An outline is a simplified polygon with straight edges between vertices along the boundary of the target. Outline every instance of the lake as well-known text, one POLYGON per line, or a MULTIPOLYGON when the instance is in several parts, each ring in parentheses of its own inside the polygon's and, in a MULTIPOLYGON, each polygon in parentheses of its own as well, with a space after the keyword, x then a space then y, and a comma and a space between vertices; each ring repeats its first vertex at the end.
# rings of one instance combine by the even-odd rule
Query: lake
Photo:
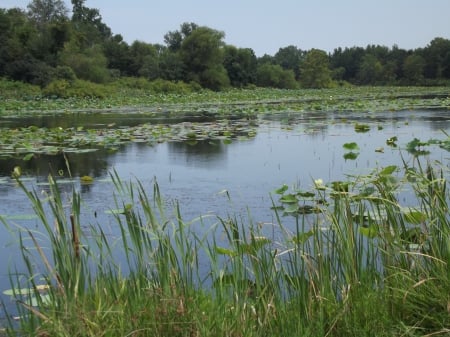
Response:
MULTIPOLYGON (((125 181, 138 180, 152 193, 154 181, 158 184, 169 210, 178 202, 185 222, 203 215, 211 215, 212 222, 216 221, 215 216, 237 215, 248 222, 248 213, 254 223, 269 224, 274 223, 274 214, 272 210, 272 191, 284 184, 307 190, 313 186, 315 179, 322 179, 324 183, 339 180, 345 180, 347 175, 363 175, 376 168, 392 165, 402 166, 402 159, 414 166, 415 158, 405 150, 406 144, 416 138, 424 141, 447 138, 446 132, 450 132, 450 112, 443 110, 428 110, 406 111, 398 112, 362 113, 282 113, 275 116, 261 117, 256 122, 255 135, 242 139, 233 139, 230 143, 219 140, 208 140, 192 142, 170 141, 158 144, 142 142, 134 142, 122 145, 117 151, 100 150, 86 153, 47 156, 42 155, 26 162, 9 158, 0 159, 0 215, 11 225, 39 230, 40 226, 33 214, 31 206, 10 175, 16 165, 22 166, 24 184, 40 193, 48 190, 47 179, 49 172, 60 175, 60 189, 69 196, 73 185, 80 190, 83 199, 82 220, 86 225, 99 223, 111 236, 119 235, 110 211, 115 207, 113 196, 114 187, 109 174, 114 171, 125 181), (355 141, 359 148, 357 158, 353 160, 345 159, 344 155, 349 152, 342 145, 355 141), (365 132, 355 132, 355 123, 366 124, 370 128, 365 132), (89 184, 80 183, 79 176, 90 175, 94 181, 89 184), (397 147, 389 146, 386 140, 397 136, 397 147), (72 179, 68 179, 66 157, 69 163, 72 179)), ((12 127, 19 125, 57 126, 80 125, 87 127, 116 123, 116 127, 135 125, 143 122, 141 117, 132 114, 119 118, 103 114, 89 117, 85 122, 78 116, 76 121, 55 117, 32 119, 5 119, 2 125, 12 127)), ((16 262, 19 271, 23 267, 18 260, 17 238, 12 236, 2 226, 0 238, 0 289, 10 288, 8 273, 16 262)), ((437 160, 448 166, 449 152, 434 146, 429 156, 423 156, 423 160, 437 160)), ((194 123, 199 121, 189 120, 175 122, 194 123)), ((404 202, 411 204, 406 194, 404 202)), ((168 123, 164 119, 157 123, 168 123)))

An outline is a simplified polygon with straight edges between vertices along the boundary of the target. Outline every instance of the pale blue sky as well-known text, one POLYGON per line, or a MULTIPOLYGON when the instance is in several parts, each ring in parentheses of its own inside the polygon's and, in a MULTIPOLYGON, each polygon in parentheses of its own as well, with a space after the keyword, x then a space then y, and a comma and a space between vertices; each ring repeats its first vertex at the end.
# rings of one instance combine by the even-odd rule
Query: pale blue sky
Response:
MULTIPOLYGON (((117 1, 113 0, 86 0, 85 6, 99 9, 104 21, 115 34, 121 34, 128 43, 139 40, 151 43, 163 43, 163 35, 169 31, 177 30, 182 22, 193 22, 226 32, 225 42, 239 47, 252 48, 258 57, 266 54, 274 55, 280 47, 294 45, 304 50, 316 48, 331 52, 337 47, 349 47, 356 46, 365 47, 369 44, 378 44, 391 47, 395 44, 404 49, 412 49, 426 46, 435 36, 450 39, 450 0, 280 0, 276 1, 262 0, 229 0, 225 1, 201 0, 164 0, 160 1, 138 0, 117 1)), ((25 8, 30 0, 0 0, 0 8, 18 7, 25 8)), ((71 8, 70 0, 65 0, 66 4, 71 8)))

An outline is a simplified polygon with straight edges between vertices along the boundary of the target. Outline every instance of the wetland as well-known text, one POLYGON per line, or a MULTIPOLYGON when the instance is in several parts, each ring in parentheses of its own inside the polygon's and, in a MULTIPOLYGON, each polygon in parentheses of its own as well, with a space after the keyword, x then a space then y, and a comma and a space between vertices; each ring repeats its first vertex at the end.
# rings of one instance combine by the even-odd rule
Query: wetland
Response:
MULTIPOLYGON (((24 190, 34 191, 43 204, 50 202, 56 181, 65 216, 73 210, 74 190, 81 200, 77 217, 86 242, 92 242, 101 237, 115 247, 128 246, 123 240, 125 225, 117 222, 135 204, 145 208, 146 200, 141 194, 154 192, 151 204, 159 200, 164 209, 177 211, 167 220, 192 224, 189 231, 203 248, 216 245, 215 253, 226 260, 214 260, 220 270, 212 271, 207 253, 198 253, 204 260, 196 262, 199 279, 192 283, 212 286, 220 278, 224 284, 231 283, 244 292, 249 291, 229 275, 247 270, 240 278, 260 287, 258 278, 265 274, 264 270, 228 265, 247 246, 228 239, 250 235, 248 245, 256 251, 243 253, 268 263, 281 251, 291 258, 299 258, 286 243, 286 233, 291 233, 290 241, 309 249, 315 228, 324 228, 335 221, 316 215, 329 208, 318 202, 321 191, 343 192, 340 186, 355 186, 383 183, 383 192, 390 182, 372 179, 380 172, 379 177, 388 176, 397 181, 395 197, 407 219, 424 216, 423 203, 411 187, 402 187, 410 179, 403 179, 400 172, 419 172, 427 163, 447 174, 450 143, 450 101, 447 88, 356 88, 328 90, 238 90, 222 93, 197 93, 188 98, 170 95, 146 99, 127 96, 94 101, 88 106, 82 101, 59 100, 46 102, 36 100, 27 110, 25 101, 10 99, 4 107, 0 120, 0 215, 5 225, 1 241, 2 255, 0 285, 3 289, 11 288, 11 268, 15 265, 17 281, 27 283, 29 265, 20 257, 25 245, 17 245, 19 237, 28 231, 44 233, 40 242, 46 247, 55 243, 42 224, 42 216, 55 217, 53 208, 44 207, 46 215, 36 214, 36 207, 24 190), (123 201, 118 201, 118 186, 130 193, 123 201), (139 189, 123 188, 130 181, 138 181, 139 189), (259 250, 266 247, 269 255, 259 256, 259 250), (226 227, 228 217, 235 221, 235 226, 226 227), (255 242, 256 234, 268 240, 255 242), (220 224, 225 228, 210 235, 220 224), (136 194, 142 196, 133 203, 136 194)), ((134 261, 128 254, 113 251, 112 263, 133 276, 134 261)), ((382 252, 370 260, 371 252, 366 241, 356 247, 378 273, 382 252)), ((334 257, 329 277, 342 277, 348 285, 348 274, 336 267, 334 257)), ((183 248, 175 254, 185 268, 193 265, 182 257, 183 248)), ((296 284, 304 290, 316 280, 311 274, 308 282, 296 284)), ((267 307, 258 309, 265 312, 268 325, 273 313, 267 307)), ((278 266, 272 275, 288 275, 287 271, 278 266)), ((359 233, 368 238, 367 229, 373 230, 372 223, 359 233)), ((249 303, 257 307, 258 298, 250 296, 249 303)), ((307 269, 297 269, 295 273, 307 275, 307 269)), ((241 317, 253 314, 242 308, 241 317)), ((179 248, 175 238, 171 236, 169 241, 179 248)), ((9 304, 9 292, 1 298, 9 304)), ((358 273, 369 268, 359 265, 358 273)), ((336 299, 336 309, 340 302, 341 293, 336 299)), ((288 296, 285 288, 280 297, 288 296)), ((243 258, 243 264, 252 262, 243 258)), ((44 269, 41 261, 37 268, 44 269)), ((321 248, 313 244, 314 251, 321 248)))

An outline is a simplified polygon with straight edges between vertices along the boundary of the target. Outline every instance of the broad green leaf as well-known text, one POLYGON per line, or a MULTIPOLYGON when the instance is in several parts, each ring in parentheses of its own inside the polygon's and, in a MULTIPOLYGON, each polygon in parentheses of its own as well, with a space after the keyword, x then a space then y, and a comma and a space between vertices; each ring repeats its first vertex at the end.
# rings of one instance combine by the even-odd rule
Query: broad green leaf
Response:
POLYGON ((354 151, 359 150, 359 147, 357 143, 355 142, 349 142, 351 143, 347 143, 343 144, 343 148, 347 150, 354 151))
POLYGON ((398 167, 395 165, 390 165, 392 166, 388 166, 384 168, 384 169, 379 172, 380 175, 390 175, 396 171, 398 167))
POLYGON ((294 213, 298 213, 299 209, 299 205, 296 203, 289 203, 291 204, 287 204, 284 208, 284 212, 290 214, 294 213))
POLYGON ((297 244, 304 244, 308 239, 314 235, 314 231, 312 230, 311 230, 307 232, 300 233, 292 238, 292 241, 297 244))
POLYGON ((371 195, 376 191, 374 187, 372 186, 366 186, 368 187, 364 187, 360 192, 359 196, 362 197, 367 197, 371 195))
POLYGON ((274 191, 274 193, 278 194, 282 194, 286 191, 288 190, 288 185, 284 184, 282 186, 274 191))
POLYGON ((301 214, 306 214, 319 213, 322 211, 319 207, 308 205, 303 205, 298 207, 298 213, 301 214))
POLYGON ((367 227, 359 226, 358 229, 359 233, 364 236, 372 239, 378 236, 378 230, 377 226, 373 225, 371 225, 367 227))
POLYGON ((333 181, 331 184, 333 190, 337 192, 348 192, 349 188, 349 182, 337 181, 333 181))
POLYGON ((343 158, 346 160, 356 160, 359 155, 359 153, 352 152, 348 152, 343 155, 343 158))
POLYGON ((295 194, 285 194, 287 195, 283 195, 280 199, 280 202, 285 203, 296 203, 298 202, 297 195, 295 194))
POLYGON ((34 153, 29 153, 23 157, 24 162, 25 161, 28 161, 32 159, 34 157, 34 153))
POLYGON ((312 198, 316 196, 316 194, 312 192, 306 191, 307 192, 299 191, 295 193, 297 194, 297 195, 302 197, 305 198, 312 198))

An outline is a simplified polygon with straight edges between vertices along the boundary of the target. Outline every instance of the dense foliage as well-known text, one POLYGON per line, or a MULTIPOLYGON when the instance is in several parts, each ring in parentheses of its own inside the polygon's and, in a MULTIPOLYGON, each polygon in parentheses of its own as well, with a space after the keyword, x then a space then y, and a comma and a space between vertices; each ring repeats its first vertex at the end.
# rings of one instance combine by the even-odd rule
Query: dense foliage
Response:
MULTIPOLYGON (((238 48, 224 43, 224 32, 192 23, 182 23, 179 30, 168 32, 164 37, 165 45, 135 41, 129 45, 120 34, 113 34, 110 28, 103 21, 99 10, 85 6, 85 0, 73 0, 71 12, 61 0, 31 0, 26 10, 18 8, 0 9, 0 77, 36 84, 42 87, 61 88, 61 80, 67 81, 67 88, 77 79, 98 83, 106 83, 119 77, 141 77, 151 81, 157 79, 198 84, 205 88, 219 90, 229 87, 245 87, 251 85, 291 89, 300 87, 307 88, 326 88, 347 83, 365 85, 437 85, 448 84, 450 77, 450 40, 438 37, 434 39, 425 47, 413 50, 404 50, 395 46, 391 48, 375 45, 364 47, 337 48, 331 53, 315 49, 307 51, 294 46, 281 47, 276 54, 257 57, 251 48, 238 48)), ((62 90, 55 90, 58 95, 62 90)))

